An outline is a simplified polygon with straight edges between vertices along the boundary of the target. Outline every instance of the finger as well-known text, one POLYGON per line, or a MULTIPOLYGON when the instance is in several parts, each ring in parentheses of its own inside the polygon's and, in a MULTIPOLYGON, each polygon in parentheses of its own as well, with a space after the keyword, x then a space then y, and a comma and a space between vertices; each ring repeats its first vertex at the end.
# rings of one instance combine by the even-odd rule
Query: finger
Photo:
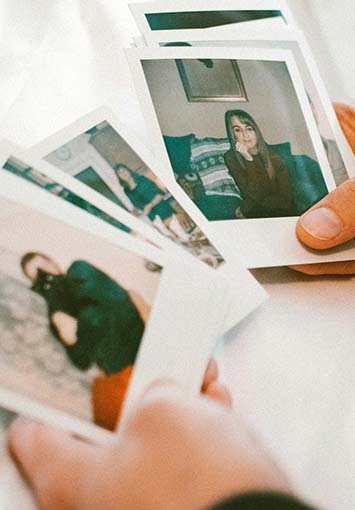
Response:
POLYGON ((206 369, 204 376, 204 378, 201 389, 201 392, 204 392, 207 386, 212 382, 218 379, 218 374, 219 376, 218 370, 218 366, 214 358, 211 358, 206 369))
POLYGON ((224 385, 216 381, 214 381, 207 387, 204 393, 206 396, 223 405, 229 408, 232 408, 233 402, 231 394, 228 388, 224 385))
POLYGON ((48 426, 25 420, 20 418, 14 422, 9 431, 8 440, 9 449, 25 478, 31 487, 41 507, 46 510, 55 508, 59 510, 67 508, 79 508, 80 491, 78 491, 80 480, 85 472, 85 466, 90 466, 96 448, 92 445, 76 439, 61 431, 57 431, 48 426))
POLYGON ((334 108, 339 121, 343 131, 354 153, 355 153, 355 132, 354 128, 355 124, 355 108, 346 104, 334 102, 334 108))
POLYGON ((355 237, 355 178, 353 178, 343 184, 324 198, 299 218, 296 229, 297 235, 301 242, 314 249, 328 249, 341 244, 355 237))
POLYGON ((302 273, 313 276, 324 275, 355 275, 355 261, 347 261, 343 262, 338 262, 315 264, 300 265, 290 266, 290 268, 302 273))
POLYGON ((179 386, 174 380, 167 378, 161 378, 153 381, 146 386, 141 395, 140 401, 143 401, 151 397, 152 394, 163 392, 169 392, 171 391, 175 393, 181 393, 182 389, 179 386))

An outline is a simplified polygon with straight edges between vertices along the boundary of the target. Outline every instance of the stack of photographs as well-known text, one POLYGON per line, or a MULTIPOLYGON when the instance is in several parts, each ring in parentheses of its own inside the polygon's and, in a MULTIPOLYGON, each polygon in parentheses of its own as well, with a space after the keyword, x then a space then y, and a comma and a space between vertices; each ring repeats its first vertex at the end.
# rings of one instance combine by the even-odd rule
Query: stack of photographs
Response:
POLYGON ((3 159, 0 177, 1 278, 0 399, 1 405, 17 413, 23 412, 99 441, 105 439, 122 421, 144 388, 157 377, 167 378, 184 383, 189 388, 198 388, 217 339, 228 327, 229 315, 232 300, 231 287, 210 265, 191 256, 185 258, 170 254, 81 197, 74 188, 69 189, 28 163, 21 152, 14 149, 3 159))
POLYGON ((251 268, 355 259, 355 242, 321 254, 303 247, 293 232, 298 216, 355 172, 355 161, 342 133, 306 41, 284 2, 263 0, 166 1, 130 4, 142 36, 126 52, 149 136, 145 147, 139 140, 138 131, 127 128, 127 119, 114 115, 107 104, 26 151, 9 141, 0 142, 1 263, 0 286, 0 406, 16 414, 24 413, 97 441, 111 440, 133 408, 143 389, 157 378, 169 378, 183 385, 190 392, 199 392, 205 369, 219 339, 266 300, 267 294, 249 272, 251 268))
POLYGON ((310 49, 285 1, 276 0, 195 0, 164 0, 131 4, 131 10, 142 35, 134 40, 134 48, 127 50, 127 56, 158 164, 158 176, 184 195, 183 204, 193 219, 199 224, 226 259, 236 253, 247 268, 253 268, 354 259, 354 243, 321 254, 305 248, 293 234, 297 218, 330 191, 355 174, 355 159, 340 127, 310 49))

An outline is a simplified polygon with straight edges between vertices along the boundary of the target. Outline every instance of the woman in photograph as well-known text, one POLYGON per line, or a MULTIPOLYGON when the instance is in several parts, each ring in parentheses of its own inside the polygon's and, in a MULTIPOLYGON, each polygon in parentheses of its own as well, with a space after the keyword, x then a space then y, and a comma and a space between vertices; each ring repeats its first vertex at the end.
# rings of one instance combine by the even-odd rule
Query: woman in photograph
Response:
POLYGON ((144 331, 145 321, 149 313, 148 307, 140 297, 123 289, 119 284, 103 272, 86 261, 74 261, 65 274, 55 260, 42 253, 31 252, 24 255, 21 260, 21 266, 25 275, 32 283, 32 290, 42 296, 47 303, 51 331, 64 347, 67 355, 74 366, 83 371, 95 365, 99 368, 101 373, 93 382, 93 403, 95 424, 114 431, 118 419, 132 370, 144 331))
POLYGON ((226 112, 225 118, 226 128, 231 147, 224 157, 226 165, 242 195, 241 205, 236 212, 236 218, 252 218, 285 217, 295 215, 291 184, 286 162, 281 155, 267 145, 260 130, 252 116, 243 110, 232 110, 226 112))
POLYGON ((177 217, 176 212, 167 200, 166 193, 152 180, 132 170, 125 164, 119 163, 114 168, 119 182, 128 198, 136 209, 146 216, 160 229, 163 234, 186 243, 190 241, 190 236, 181 225, 177 217))

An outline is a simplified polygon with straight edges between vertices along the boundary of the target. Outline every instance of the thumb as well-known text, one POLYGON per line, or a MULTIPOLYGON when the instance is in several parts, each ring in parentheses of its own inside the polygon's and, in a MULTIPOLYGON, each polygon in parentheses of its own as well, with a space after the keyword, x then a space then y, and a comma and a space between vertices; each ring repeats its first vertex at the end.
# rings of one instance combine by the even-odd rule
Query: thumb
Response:
POLYGON ((353 178, 343 184, 324 198, 301 216, 297 224, 296 231, 297 235, 301 242, 314 249, 328 249, 341 244, 355 237, 355 178, 353 178))
POLYGON ((63 431, 57 431, 47 426, 20 418, 14 422, 9 431, 8 440, 9 449, 24 477, 32 489, 42 510, 53 509, 60 510, 70 508, 79 508, 81 494, 80 487, 85 471, 85 467, 90 465, 95 450, 94 446, 74 438, 63 431))
POLYGON ((343 103, 335 102, 333 104, 334 108, 342 129, 346 137, 353 152, 355 153, 355 133, 354 129, 355 121, 355 108, 352 106, 343 103))

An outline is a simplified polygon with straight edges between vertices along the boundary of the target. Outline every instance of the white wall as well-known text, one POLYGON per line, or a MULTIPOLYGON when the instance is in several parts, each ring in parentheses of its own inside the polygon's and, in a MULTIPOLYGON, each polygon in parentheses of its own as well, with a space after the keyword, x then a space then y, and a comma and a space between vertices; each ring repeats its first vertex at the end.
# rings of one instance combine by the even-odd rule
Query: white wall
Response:
POLYGON ((82 171, 91 166, 123 204, 130 210, 134 208, 118 182, 118 180, 114 173, 112 168, 108 163, 93 146, 89 143, 90 135, 84 133, 64 145, 59 149, 65 148, 69 151, 70 157, 66 160, 61 159, 58 155, 59 151, 55 151, 48 155, 45 159, 54 166, 58 167, 66 173, 74 177, 82 171))
POLYGON ((289 5, 293 12, 301 28, 305 33, 313 51, 329 93, 332 99, 350 99, 355 100, 355 60, 354 56, 355 40, 355 9, 354 0, 288 0, 289 5))
POLYGON ((245 102, 192 103, 187 100, 179 74, 174 60, 144 61, 144 69, 156 108, 160 122, 163 134, 174 136, 186 135, 194 132, 199 138, 208 136, 220 138, 226 138, 224 119, 225 112, 230 109, 239 108, 249 112, 255 119, 268 143, 273 144, 284 142, 291 142, 293 154, 306 154, 316 159, 313 147, 295 91, 284 63, 276 62, 248 61, 239 61, 240 69, 249 100, 245 102))

